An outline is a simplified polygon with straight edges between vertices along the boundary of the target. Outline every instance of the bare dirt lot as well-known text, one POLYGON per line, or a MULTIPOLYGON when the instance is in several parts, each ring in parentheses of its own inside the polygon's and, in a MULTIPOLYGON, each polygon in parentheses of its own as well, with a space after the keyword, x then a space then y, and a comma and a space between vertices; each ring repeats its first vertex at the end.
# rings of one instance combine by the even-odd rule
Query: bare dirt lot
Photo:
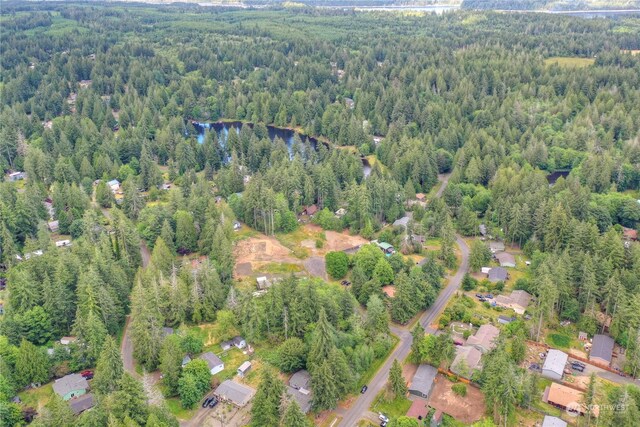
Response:
POLYGON ((439 409, 455 418, 457 420, 466 424, 470 424, 479 420, 484 416, 485 410, 485 405, 484 396, 481 391, 476 388, 469 385, 467 387, 467 395, 463 397, 456 395, 451 389, 454 384, 443 376, 439 374, 436 379, 436 383, 431 393, 428 404, 432 407, 439 409))
POLYGON ((301 261, 292 255, 292 251, 281 244, 275 238, 260 234, 260 235, 242 240, 238 242, 234 249, 234 254, 236 258, 235 276, 240 277, 250 275, 254 269, 253 266, 268 262, 297 264, 301 261))
POLYGON ((349 235, 347 231, 339 233, 334 231, 325 231, 326 239, 326 245, 325 247, 327 251, 340 251, 351 248, 361 245, 369 243, 369 241, 360 236, 353 236, 349 235))

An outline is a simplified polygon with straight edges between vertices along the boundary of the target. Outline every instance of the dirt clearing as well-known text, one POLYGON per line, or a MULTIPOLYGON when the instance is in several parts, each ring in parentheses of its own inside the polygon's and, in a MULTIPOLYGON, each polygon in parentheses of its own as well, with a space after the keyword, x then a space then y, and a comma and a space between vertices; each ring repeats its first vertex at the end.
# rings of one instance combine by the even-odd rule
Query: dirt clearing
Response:
POLYGON ((467 385, 467 395, 463 397, 457 395, 451 390, 454 383, 450 381, 442 375, 438 375, 436 379, 436 383, 428 402, 430 406, 441 410, 445 413, 450 415, 457 420, 467 424, 471 424, 481 419, 485 413, 485 405, 484 396, 481 391, 474 387, 467 385))

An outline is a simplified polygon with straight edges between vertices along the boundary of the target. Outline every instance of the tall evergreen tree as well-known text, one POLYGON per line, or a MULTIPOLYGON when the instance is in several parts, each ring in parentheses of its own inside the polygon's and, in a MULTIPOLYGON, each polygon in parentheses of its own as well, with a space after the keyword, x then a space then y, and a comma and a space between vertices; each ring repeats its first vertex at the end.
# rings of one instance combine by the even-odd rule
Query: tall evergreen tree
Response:
POLYGON ((120 380, 124 371, 119 349, 115 341, 111 336, 107 336, 104 342, 101 354, 98 360, 93 381, 92 382, 92 387, 98 394, 106 395, 116 391, 120 380))

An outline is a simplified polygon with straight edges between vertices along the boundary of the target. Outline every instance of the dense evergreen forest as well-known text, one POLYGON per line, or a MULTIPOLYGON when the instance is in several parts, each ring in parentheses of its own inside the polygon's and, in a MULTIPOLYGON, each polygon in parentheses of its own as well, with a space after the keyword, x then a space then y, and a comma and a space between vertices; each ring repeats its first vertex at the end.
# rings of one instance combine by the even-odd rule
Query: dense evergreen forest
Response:
MULTIPOLYGON (((454 235, 475 236, 481 223, 532 258, 532 278, 518 283, 541 300, 529 337, 545 323, 569 319, 591 334, 599 330, 601 316, 610 317, 610 334, 626 349, 629 373, 640 368, 640 245, 621 238, 640 228, 640 54, 640 19, 611 20, 467 11, 425 16, 312 9, 239 11, 198 7, 4 2, 0 14, 0 167, 6 177, 0 185, 0 267, 2 314, 0 331, 0 417, 6 425, 21 425, 30 415, 10 399, 19 391, 86 368, 97 368, 93 388, 98 397, 96 407, 75 419, 61 399, 52 399, 33 422, 42 426, 170 426, 178 423, 122 365, 116 341, 130 313, 135 362, 145 371, 162 370, 166 397, 179 396, 183 407, 194 407, 209 387, 207 370, 195 363, 181 372, 182 355, 202 352, 202 338, 186 332, 165 338, 163 328, 181 329, 214 321, 252 341, 269 343, 268 361, 285 373, 308 367, 314 387, 313 411, 335 408, 337 401, 355 389, 362 374, 394 346, 389 320, 404 324, 434 301, 447 268, 455 268, 454 235), (437 187, 439 174, 451 174, 442 198, 412 207, 411 232, 440 239, 443 248, 419 267, 399 254, 387 258, 374 246, 366 246, 337 270, 353 267, 351 290, 329 288, 322 280, 287 278, 258 299, 234 283, 234 219, 270 236, 298 229, 297 216, 309 205, 319 208, 314 221, 325 230, 343 230, 403 246, 399 231, 386 226, 404 215, 406 202, 437 187), (246 124, 223 140, 207 129, 201 144, 195 123, 238 121, 246 124), (267 126, 286 128, 317 138, 319 143, 270 141, 267 126), (381 299, 381 286, 394 282, 398 293, 388 308, 381 299), (372 163, 371 175, 364 177, 362 157, 372 163), (67 335, 78 339, 66 348, 57 342, 67 335), (559 170, 564 176, 549 185, 548 175, 559 170), (72 247, 57 247, 61 238, 72 240, 72 247), (339 218, 332 214, 342 207, 346 213, 339 218)), ((255 426, 299 425, 284 420, 299 416, 295 406, 277 407, 281 394, 258 393, 254 418, 255 426)), ((268 372, 263 380, 266 385, 279 382, 268 372)), ((619 423, 613 415, 603 425, 619 423)))

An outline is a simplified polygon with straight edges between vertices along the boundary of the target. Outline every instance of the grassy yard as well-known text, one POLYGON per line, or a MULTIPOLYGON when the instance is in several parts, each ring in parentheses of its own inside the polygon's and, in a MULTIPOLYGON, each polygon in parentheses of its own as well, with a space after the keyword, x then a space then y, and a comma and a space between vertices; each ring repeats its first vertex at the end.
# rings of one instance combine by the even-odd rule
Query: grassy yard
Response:
POLYGON ((299 272, 303 270, 302 266, 297 264, 287 263, 269 263, 259 267, 256 270, 257 273, 282 274, 286 274, 286 275, 299 272))
POLYGON ((376 397, 371 407, 372 412, 380 412, 391 418, 396 418, 406 415, 413 402, 405 397, 401 397, 391 400, 387 400, 386 391, 382 390, 376 397))
POLYGON ((276 239, 284 246, 291 250, 294 256, 300 259, 307 259, 310 255, 310 248, 303 246, 303 241, 311 241, 315 245, 316 240, 326 241, 326 238, 323 232, 316 232, 304 227, 299 227, 298 229, 290 233, 276 235, 276 239))
POLYGON ((553 347, 566 348, 570 348, 572 340, 569 336, 563 334, 557 333, 552 333, 547 336, 545 341, 551 346, 553 347))
POLYGON ((25 407, 32 407, 39 411, 42 407, 48 403, 53 394, 52 382, 40 387, 26 390, 19 393, 18 394, 25 407))
POLYGON ((552 57, 545 59, 544 63, 547 67, 556 63, 559 67, 566 68, 581 68, 593 65, 596 59, 592 58, 566 57, 552 57))
POLYGON ((184 409, 181 404, 180 399, 177 397, 165 399, 166 404, 169 412, 181 420, 185 420, 189 419, 194 416, 200 406, 197 406, 193 409, 184 409))

